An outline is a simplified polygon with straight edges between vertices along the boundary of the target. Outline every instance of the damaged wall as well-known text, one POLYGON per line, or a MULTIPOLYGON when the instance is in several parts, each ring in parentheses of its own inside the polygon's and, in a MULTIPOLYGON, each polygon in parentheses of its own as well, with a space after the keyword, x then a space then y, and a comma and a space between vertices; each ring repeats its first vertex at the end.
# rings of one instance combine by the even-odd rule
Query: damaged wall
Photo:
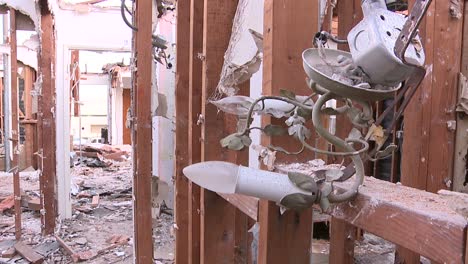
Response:
POLYGON ((85 14, 76 12, 72 10, 66 10, 60 9, 56 1, 52 1, 52 10, 55 15, 56 35, 56 59, 56 75, 57 127, 56 140, 58 148, 57 153, 58 197, 58 212, 61 218, 71 218, 70 188, 70 171, 69 164, 70 142, 70 128, 69 121, 70 113, 69 109, 70 87, 69 67, 70 53, 71 49, 103 50, 124 51, 130 51, 132 32, 124 23, 118 10, 97 11, 85 14))

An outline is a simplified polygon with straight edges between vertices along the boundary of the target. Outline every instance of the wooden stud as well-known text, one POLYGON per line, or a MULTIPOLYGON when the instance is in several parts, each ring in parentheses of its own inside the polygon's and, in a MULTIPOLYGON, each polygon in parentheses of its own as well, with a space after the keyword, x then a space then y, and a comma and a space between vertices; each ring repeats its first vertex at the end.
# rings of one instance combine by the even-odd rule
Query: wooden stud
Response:
MULTIPOLYGON (((306 76, 302 66, 302 52, 312 46, 311 38, 318 30, 318 1, 301 0, 297 1, 275 0, 265 0, 264 11, 264 42, 263 95, 278 95, 281 89, 289 89, 296 93, 305 95, 311 93, 304 81, 306 76)), ((312 225, 312 209, 299 213, 290 210, 281 216, 278 206, 273 203, 261 200, 259 207, 259 219, 260 225, 258 257, 258 263, 262 264, 287 263, 310 263, 310 256, 312 225)), ((292 149, 291 138, 274 138, 262 137, 262 145, 266 146, 270 144, 292 149)), ((292 156, 278 155, 278 162, 292 162, 303 161, 314 157, 313 153, 309 152, 299 156, 292 156)), ((262 118, 263 125, 272 122, 271 118, 262 118)), ((298 149, 299 145, 294 144, 298 149)), ((279 123, 284 122, 275 120, 279 123)))
POLYGON ((134 229, 135 251, 135 263, 153 263, 152 214, 151 200, 152 194, 152 145, 147 143, 152 136, 151 99, 152 73, 152 2, 144 0, 137 0, 134 18, 138 31, 134 31, 134 51, 136 54, 136 69, 132 93, 132 113, 134 117, 134 121, 132 129, 132 139, 134 158, 133 170, 134 182, 134 229))
MULTIPOLYGON (((204 11, 204 1, 194 0, 190 0, 190 43, 189 74, 189 130, 188 146, 189 156, 189 164, 197 163, 201 161, 201 127, 198 121, 201 113, 202 101, 201 97, 202 93, 202 60, 199 55, 203 53, 203 39, 204 11)), ((196 264, 200 263, 200 229, 201 225, 200 218, 200 196, 201 192, 199 186, 189 181, 188 191, 189 203, 188 202, 189 224, 188 230, 189 234, 188 242, 189 252, 188 264, 196 264)))
MULTIPOLYGON (((468 192, 468 185, 464 185, 468 180, 467 173, 467 169, 468 139, 466 136, 466 132, 468 129, 468 114, 461 112, 457 112, 456 137, 454 163, 453 184, 453 191, 468 192)), ((468 5, 465 4, 464 11, 463 41, 461 55, 461 75, 459 80, 458 97, 460 99, 464 90, 468 88, 468 81, 465 80, 468 76, 468 5)))
POLYGON ((10 8, 9 16, 10 16, 10 43, 11 72, 10 76, 11 82, 11 117, 12 127, 11 131, 12 137, 7 139, 12 141, 13 156, 11 164, 11 167, 13 171, 13 185, 15 201, 14 200, 15 208, 15 236, 18 241, 21 237, 22 230, 21 223, 21 196, 19 170, 19 118, 18 114, 19 110, 18 92, 19 89, 18 84, 18 76, 17 72, 18 68, 17 57, 17 49, 16 26, 16 13, 14 8, 10 8))
MULTIPOLYGON (((208 102, 216 89, 224 61, 224 55, 229 43, 233 21, 237 8, 238 1, 227 1, 205 0, 204 4, 203 43, 203 64, 201 112, 204 118, 201 133, 202 137, 201 156, 201 161, 218 160, 241 162, 242 154, 222 149, 218 141, 235 130, 237 121, 233 118, 218 112, 215 106, 208 102)), ((200 259, 201 263, 234 263, 239 256, 236 252, 236 231, 244 232, 236 222, 236 208, 217 194, 204 189, 201 189, 201 202, 200 259)))
POLYGON ((56 164, 55 153, 56 149, 55 130, 55 114, 53 110, 55 107, 55 79, 53 75, 55 62, 55 41, 53 16, 49 10, 47 0, 40 0, 41 16, 41 51, 39 56, 40 71, 42 75, 42 86, 41 93, 38 99, 39 130, 40 134, 38 142, 39 146, 42 150, 41 168, 42 174, 40 178, 41 200, 44 211, 42 215, 43 234, 53 234, 55 227, 55 220, 57 213, 57 208, 55 196, 56 182, 56 164))
MULTIPOLYGON (((33 88, 34 76, 32 67, 24 66, 24 90, 23 94, 25 113, 25 119, 22 121, 29 121, 33 120, 32 109, 32 99, 31 91, 33 88)), ((35 123, 27 123, 21 122, 25 129, 25 140, 24 144, 25 158, 25 167, 29 167, 31 166, 35 167, 34 151, 35 123)))
POLYGON ((420 255, 412 251, 398 245, 395 251, 395 259, 394 263, 397 264, 420 264, 420 255))
POLYGON ((78 117, 80 112, 79 111, 80 106, 79 101, 80 100, 79 93, 80 72, 79 63, 79 50, 72 50, 71 52, 70 69, 70 73, 74 79, 70 79, 70 112, 73 116, 78 117))
POLYGON ((465 262, 463 263, 468 264, 468 235, 467 233, 465 247, 466 247, 465 252, 465 262))
MULTIPOLYGON (((452 16, 447 10, 451 9, 452 1, 444 0, 431 3, 430 7, 421 30, 424 36, 423 41, 426 53, 426 65, 430 65, 428 72, 419 93, 413 99, 405 113, 405 125, 403 149, 404 153, 402 168, 402 183, 411 186, 434 192, 452 187, 447 183, 452 181, 455 138, 455 131, 447 125, 455 121, 455 112, 457 93, 457 80, 461 62, 460 54, 463 28, 463 20, 452 16)), ((464 1, 458 2, 462 11, 463 9, 464 1)))
POLYGON ((350 224, 342 220, 332 217, 331 222, 331 229, 329 263, 332 264, 354 264, 354 249, 356 236, 357 232, 357 228, 350 224))
POLYGON ((177 56, 176 69, 176 100, 175 105, 176 117, 175 162, 175 212, 176 232, 175 259, 176 263, 189 263, 189 231, 188 227, 189 223, 189 215, 188 206, 189 200, 188 191, 188 180, 183 174, 182 170, 188 165, 189 159, 189 143, 188 138, 189 132, 188 128, 189 110, 189 93, 186 92, 189 85, 189 70, 190 48, 190 38, 187 38, 190 32, 190 1, 178 1, 176 9, 177 11, 177 25, 176 34, 177 48, 176 52, 177 56))

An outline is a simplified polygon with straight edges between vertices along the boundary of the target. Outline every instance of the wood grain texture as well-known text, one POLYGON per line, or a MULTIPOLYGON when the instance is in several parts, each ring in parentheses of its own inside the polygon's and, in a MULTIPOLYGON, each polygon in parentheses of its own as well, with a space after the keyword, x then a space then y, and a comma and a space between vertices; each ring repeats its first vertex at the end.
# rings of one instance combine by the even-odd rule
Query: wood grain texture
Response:
MULTIPOLYGON (((464 217, 448 206, 447 200, 440 195, 422 191, 416 189, 378 180, 374 178, 366 178, 364 185, 360 188, 358 196, 351 202, 336 205, 332 213, 333 216, 400 246, 426 257, 438 263, 463 263, 465 248, 466 230, 468 222, 464 217)), ((335 184, 340 189, 344 190, 350 188, 351 182, 335 184)))
POLYGON ((10 55, 11 71, 10 75, 11 91, 11 138, 7 138, 5 139, 12 142, 13 154, 11 164, 11 168, 13 171, 13 187, 15 199, 14 203, 15 219, 15 236, 18 241, 22 237, 21 210, 21 192, 20 187, 19 164, 19 151, 15 151, 19 148, 19 95, 18 75, 17 46, 16 23, 16 13, 14 8, 10 8, 9 16, 10 18, 10 55))
POLYGON ((44 262, 44 261, 43 257, 34 251, 33 249, 22 242, 17 242, 14 246, 15 250, 24 258, 32 264, 40 264, 44 262))
MULTIPOLYGON (((263 74, 263 95, 278 95, 281 89, 288 89, 298 94, 309 94, 310 92, 304 81, 306 76, 302 66, 302 52, 312 46, 312 38, 318 30, 318 10, 317 1, 302 0, 298 1, 274 0, 266 0, 264 6, 264 51, 263 74)), ((287 263, 310 263, 310 255, 312 224, 312 209, 299 213, 291 211, 281 215, 278 206, 271 202, 261 200, 259 206, 259 219, 260 225, 258 263, 264 264, 287 263)), ((289 137, 262 137, 262 145, 267 146, 271 144, 284 147, 289 150, 299 149, 300 146, 289 137)), ((316 157, 313 153, 307 152, 302 155, 296 156, 277 155, 277 162, 294 162, 307 160, 316 157)), ((282 119, 272 122, 271 118, 266 117, 262 119, 262 126, 271 123, 282 125, 282 119)))
MULTIPOLYGON (((349 32, 359 21, 361 21, 363 16, 361 6, 361 0, 339 0, 337 5, 338 21, 338 36, 342 39, 346 39, 349 32)), ((336 115, 336 135, 341 138, 347 138, 353 126, 349 119, 346 115, 336 115)), ((331 162, 338 163, 342 162, 343 158, 334 156, 330 156, 331 162)), ((347 44, 339 44, 338 47, 339 50, 349 51, 349 48, 347 44)), ((338 100, 337 106, 341 106, 344 104, 338 100)), ((351 161, 349 158, 344 162, 348 163, 351 161)), ((366 168, 368 167, 366 164, 366 168)))
POLYGON ((190 1, 178 1, 176 9, 177 13, 177 21, 176 36, 177 50, 175 95, 176 99, 175 105, 176 111, 175 122, 176 127, 175 150, 175 220, 177 227, 176 232, 175 261, 178 263, 189 263, 189 258, 189 200, 188 179, 184 176, 182 171, 189 163, 189 94, 187 90, 189 86, 189 75, 190 71, 189 67, 190 53, 190 38, 186 37, 190 34, 190 1))
POLYGON ((55 61, 55 44, 54 21, 53 16, 48 8, 48 4, 46 0, 40 0, 41 18, 41 48, 39 65, 42 76, 42 84, 41 93, 38 99, 38 129, 40 134, 38 134, 38 145, 42 152, 42 158, 39 162, 41 171, 40 184, 41 200, 44 211, 42 218, 43 234, 53 234, 55 227, 55 219, 57 215, 56 186, 56 132, 56 123, 54 110, 55 108, 55 77, 53 77, 55 61))
MULTIPOLYGON (((402 182, 406 185, 435 192, 441 189, 448 189, 447 182, 452 180, 453 172, 453 163, 455 140, 455 131, 448 128, 447 122, 455 121, 455 110, 457 94, 457 80, 461 62, 460 55, 462 37, 463 19, 452 18, 448 10, 451 4, 449 0, 433 1, 421 28, 426 54, 426 63, 428 72, 420 90, 415 96, 405 112, 402 175, 402 182)), ((464 3, 460 2, 462 9, 464 3)))
POLYGON ((258 207, 259 199, 254 197, 234 194, 218 194, 246 215, 250 217, 252 220, 257 221, 258 219, 258 207))
POLYGON ((395 259, 394 263, 397 264, 420 264, 420 255, 412 251, 400 246, 396 247, 395 255, 395 259))
MULTIPOLYGON (((455 148, 453 182, 453 190, 468 193, 468 185, 464 185, 467 180, 467 167, 466 160, 468 153, 468 139, 467 135, 468 127, 468 115, 462 112, 457 112, 457 122, 456 139, 455 148)), ((465 77, 460 77, 459 81, 458 98, 460 99, 464 88, 468 87, 468 83, 464 81, 468 75, 468 5, 465 4, 464 11, 464 16, 463 39, 461 55, 461 74, 465 77)))
POLYGON ((354 264, 354 250, 355 242, 357 231, 356 227, 350 224, 345 221, 332 217, 331 220, 330 246, 329 264, 354 264))
POLYGON ((136 65, 135 80, 132 90, 132 112, 134 117, 134 121, 132 129, 133 158, 134 200, 134 230, 135 252, 135 263, 153 263, 152 219, 151 211, 152 185, 152 145, 148 143, 148 139, 151 139, 152 135, 151 101, 152 51, 152 2, 144 0, 136 0, 136 9, 134 17, 138 31, 134 31, 134 51, 136 54, 136 65))
MULTIPOLYGON (((33 120, 32 107, 32 99, 31 90, 33 89, 34 79, 34 73, 32 67, 24 67, 24 89, 23 96, 25 112, 25 116, 23 121, 29 121, 33 120)), ((24 149, 25 153, 25 160, 24 162, 26 168, 31 166, 36 167, 35 157, 34 153, 35 129, 35 124, 31 123, 24 123, 25 135, 24 149)))
MULTIPOLYGON (((190 0, 190 38, 189 77, 189 133, 188 138, 189 164, 197 163, 201 161, 201 127, 198 123, 198 117, 201 113, 202 101, 201 102, 202 90, 202 61, 199 56, 203 51, 203 36, 204 14, 204 1, 194 0, 190 0)), ((200 263, 200 187, 192 182, 189 182, 188 192, 189 200, 188 208, 189 212, 189 257, 188 264, 196 264, 200 263)))
MULTIPOLYGON (((224 55, 229 43, 232 25, 236 10, 238 1, 219 0, 204 0, 203 39, 203 62, 201 112, 204 118, 201 133, 202 142, 201 147, 201 161, 218 160, 236 162, 238 153, 222 149, 218 141, 230 133, 234 132, 233 119, 217 111, 216 107, 208 102, 210 98, 216 90, 224 60, 224 55)), ((202 188, 200 205, 201 213, 200 250, 200 263, 235 263, 236 253, 235 249, 236 245, 236 208, 217 194, 202 188)))

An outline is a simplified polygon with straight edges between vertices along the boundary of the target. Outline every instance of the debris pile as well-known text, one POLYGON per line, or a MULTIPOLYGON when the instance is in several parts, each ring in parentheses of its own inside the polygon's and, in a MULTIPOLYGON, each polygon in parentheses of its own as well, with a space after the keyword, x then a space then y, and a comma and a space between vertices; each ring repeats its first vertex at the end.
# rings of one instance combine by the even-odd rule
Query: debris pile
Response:
POLYGON ((80 146, 78 145, 74 145, 74 151, 72 164, 77 165, 81 163, 89 167, 98 168, 102 168, 111 166, 115 162, 123 162, 131 160, 131 145, 113 146, 108 145, 104 144, 94 143, 80 146))
MULTIPOLYGON (((36 263, 133 263, 133 249, 132 172, 132 165, 130 160, 121 162, 112 160, 108 167, 99 167, 95 168, 84 165, 75 166, 71 171, 72 183, 72 218, 63 220, 57 224, 55 235, 45 237, 41 235, 41 227, 40 212, 34 210, 39 187, 37 177, 22 177, 22 218, 23 233, 20 250, 30 253, 37 258, 36 263)), ((14 206, 8 201, 12 200, 12 183, 9 179, 4 181, 0 173, 0 206, 9 207, 0 212, 0 263, 35 263, 29 260, 30 255, 24 255, 17 249, 14 233, 14 206)), ((174 251, 173 216, 166 214, 162 214, 153 218, 153 226, 148 227, 149 232, 153 231, 154 255, 156 263, 169 264, 174 264, 174 251)), ((123 147, 112 147, 91 145, 82 148, 84 152, 93 152, 103 156, 107 154, 130 150, 123 147)))

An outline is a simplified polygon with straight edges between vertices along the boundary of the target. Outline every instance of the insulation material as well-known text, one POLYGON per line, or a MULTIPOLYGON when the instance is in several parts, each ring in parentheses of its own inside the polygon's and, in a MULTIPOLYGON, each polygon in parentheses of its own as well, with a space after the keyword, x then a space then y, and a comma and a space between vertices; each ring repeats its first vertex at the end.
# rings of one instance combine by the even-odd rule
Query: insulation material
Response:
POLYGON ((240 0, 237 9, 233 24, 231 37, 229 45, 224 57, 225 60, 222 71, 216 94, 213 95, 211 99, 214 100, 220 99, 223 95, 231 96, 236 94, 238 89, 237 85, 249 80, 252 75, 260 69, 262 58, 262 52, 263 12, 263 1, 253 0, 240 0))

